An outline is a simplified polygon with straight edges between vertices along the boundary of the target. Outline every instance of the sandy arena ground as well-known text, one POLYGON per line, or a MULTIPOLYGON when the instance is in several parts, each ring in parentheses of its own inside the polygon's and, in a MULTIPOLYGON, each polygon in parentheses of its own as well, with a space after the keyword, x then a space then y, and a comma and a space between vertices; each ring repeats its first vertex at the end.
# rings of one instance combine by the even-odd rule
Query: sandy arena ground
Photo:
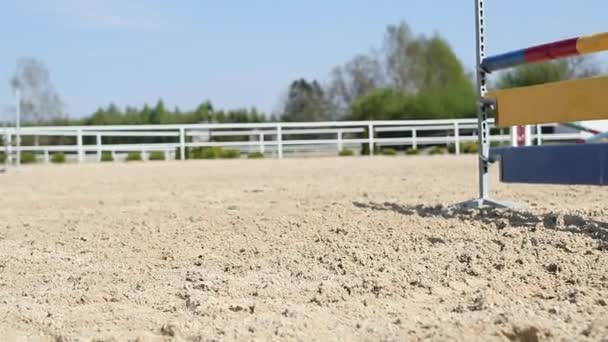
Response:
POLYGON ((493 184, 496 197, 527 203, 531 212, 449 210, 441 207, 476 196, 476 161, 474 157, 402 157, 166 162, 34 166, 0 175, 0 340, 50 341, 174 341, 273 340, 327 341, 456 340, 479 341, 608 340, 608 191, 592 187, 493 184))

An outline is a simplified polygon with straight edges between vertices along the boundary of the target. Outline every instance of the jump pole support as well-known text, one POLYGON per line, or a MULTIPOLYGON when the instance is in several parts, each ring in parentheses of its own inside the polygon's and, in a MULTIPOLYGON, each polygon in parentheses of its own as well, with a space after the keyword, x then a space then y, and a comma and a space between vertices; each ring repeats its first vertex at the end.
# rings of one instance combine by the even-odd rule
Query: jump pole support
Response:
POLYGON ((489 178, 490 156, 490 123, 488 119, 489 110, 496 104, 484 98, 487 92, 487 72, 481 67, 485 57, 486 42, 485 37, 485 0, 474 0, 475 4, 476 32, 476 74, 478 133, 479 152, 478 161, 478 168, 479 198, 464 202, 456 205, 467 208, 475 208, 477 209, 486 207, 503 208, 511 208, 515 207, 514 203, 497 201, 490 198, 489 192, 490 182, 489 178))

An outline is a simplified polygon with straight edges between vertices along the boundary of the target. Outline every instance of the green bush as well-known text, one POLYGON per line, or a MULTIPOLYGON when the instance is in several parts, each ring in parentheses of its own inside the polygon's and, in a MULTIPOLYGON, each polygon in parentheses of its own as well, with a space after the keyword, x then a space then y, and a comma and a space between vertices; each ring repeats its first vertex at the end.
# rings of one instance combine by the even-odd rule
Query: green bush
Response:
MULTIPOLYGON (((194 148, 186 147, 185 150, 185 159, 191 159, 192 157, 191 153, 193 149, 194 148)), ((181 151, 180 147, 177 147, 175 150, 175 159, 177 160, 181 160, 181 151)))
POLYGON ((21 152, 21 156, 20 160, 22 164, 27 164, 36 163, 37 161, 37 157, 35 153, 31 152, 21 152))
POLYGON ((252 152, 247 155, 248 159, 262 159, 266 156, 261 152, 252 152))
POLYGON ((191 159, 216 159, 220 158, 225 159, 235 159, 240 158, 240 151, 235 149, 224 149, 221 147, 199 147, 191 149, 189 154, 191 159))
POLYGON ((54 163, 65 163, 66 161, 66 157, 64 153, 62 152, 55 152, 57 153, 53 153, 51 157, 51 162, 54 163))
POLYGON ((189 150, 187 154, 189 159, 214 159, 219 158, 219 147, 194 147, 189 150))
POLYGON ((195 159, 216 159, 220 157, 221 152, 222 148, 220 147, 210 147, 206 148, 200 148, 196 150, 192 151, 192 153, 195 157, 195 159))
POLYGON ((445 148, 436 145, 432 147, 429 152, 430 155, 436 155, 445 154, 445 148))
POLYGON ((4 152, 0 152, 0 163, 5 163, 6 159, 6 156, 4 152))
POLYGON ((161 161, 165 160, 165 153, 161 151, 154 151, 150 153, 149 158, 150 161, 161 161))
POLYGON ((136 151, 132 152, 130 152, 127 154, 126 161, 141 161, 142 159, 141 153, 136 151))
MULTIPOLYGON (((369 155, 369 145, 368 143, 364 143, 363 145, 362 143, 361 155, 369 155)), ((376 154, 376 155, 380 153, 380 149, 378 146, 374 145, 374 154, 376 154)))
POLYGON ((381 154, 387 156, 396 156, 397 154, 397 150, 393 148, 384 148, 381 150, 381 154))
POLYGON ((240 151, 236 149, 221 149, 220 147, 219 157, 225 159, 236 159, 240 158, 240 151))
MULTIPOLYGON (((456 152, 456 148, 455 147, 456 145, 452 143, 453 144, 448 144, 447 149, 448 153, 453 154, 457 153, 456 152)), ((462 148, 461 146, 461 150, 462 152, 462 148)))
MULTIPOLYGON (((478 151, 478 144, 475 142, 466 142, 460 144, 460 153, 471 154, 477 153, 478 151)), ((447 148, 447 151, 451 154, 455 154, 456 152, 455 144, 449 144, 447 148)))
POLYGON ((114 161, 114 159, 112 153, 109 151, 103 151, 101 155, 101 161, 104 162, 110 162, 114 161))
POLYGON ((346 157, 347 156, 352 156, 354 155, 354 151, 350 149, 345 148, 341 150, 340 150, 338 154, 340 156, 346 157))
POLYGON ((417 155, 419 154, 419 150, 415 148, 408 148, 405 152, 406 155, 417 155))
POLYGON ((461 145, 461 153, 472 154, 478 153, 479 149, 479 147, 477 143, 473 142, 466 142, 462 144, 461 145))

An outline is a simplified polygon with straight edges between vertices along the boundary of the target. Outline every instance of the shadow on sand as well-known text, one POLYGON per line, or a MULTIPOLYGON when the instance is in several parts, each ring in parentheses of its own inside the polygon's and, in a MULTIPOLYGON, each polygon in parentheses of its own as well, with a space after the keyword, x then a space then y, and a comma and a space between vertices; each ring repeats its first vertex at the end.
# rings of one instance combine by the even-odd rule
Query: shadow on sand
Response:
MULTIPOLYGON (((554 213, 550 213, 538 215, 529 212, 491 208, 479 209, 469 209, 454 207, 415 205, 417 206, 407 206, 389 202, 381 203, 368 202, 370 203, 353 202, 354 206, 361 209, 380 211, 389 211, 408 216, 416 215, 422 217, 430 217, 452 219, 457 219, 466 222, 476 221, 487 225, 494 224, 499 230, 509 226, 520 228, 536 229, 540 223, 544 228, 586 235, 596 240, 608 243, 608 223, 597 221, 577 215, 554 213)), ((606 248, 608 251, 608 244, 606 244, 606 248)))

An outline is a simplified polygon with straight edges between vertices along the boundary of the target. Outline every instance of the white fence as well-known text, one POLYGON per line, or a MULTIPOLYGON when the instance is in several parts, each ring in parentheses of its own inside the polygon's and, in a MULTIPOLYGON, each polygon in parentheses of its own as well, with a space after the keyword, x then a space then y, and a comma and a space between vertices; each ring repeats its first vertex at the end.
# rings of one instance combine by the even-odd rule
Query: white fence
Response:
MULTIPOLYGON (((164 152, 167 159, 186 159, 186 148, 218 146, 240 150, 242 153, 259 152, 281 158, 285 155, 302 155, 307 153, 334 154, 345 148, 360 150, 363 145, 367 145, 373 154, 374 147, 395 146, 409 146, 413 148, 434 145, 447 145, 454 144, 456 154, 460 153, 460 143, 477 141, 477 119, 460 119, 452 120, 380 121, 307 122, 303 123, 257 123, 165 125, 93 126, 22 127, 18 132, 13 126, 4 130, 5 141, 14 142, 6 147, 6 151, 10 157, 18 150, 22 152, 34 152, 48 163, 52 152, 63 152, 80 162, 92 160, 100 161, 103 152, 111 152, 115 160, 123 158, 126 153, 135 151, 140 152, 145 160, 150 152, 164 152), (117 144, 107 143, 113 137, 128 137, 139 139, 146 137, 162 138, 171 141, 160 143, 143 143, 117 144), (39 137, 62 137, 73 140, 73 144, 42 145, 38 144, 39 137), (34 143, 17 148, 15 143, 17 135, 28 139, 34 143)), ((584 138, 583 133, 567 134, 541 134, 541 126, 536 126, 532 139, 539 144, 554 141, 575 140, 584 138)), ((491 135, 491 142, 510 142, 509 130, 503 130, 504 134, 491 135)))

